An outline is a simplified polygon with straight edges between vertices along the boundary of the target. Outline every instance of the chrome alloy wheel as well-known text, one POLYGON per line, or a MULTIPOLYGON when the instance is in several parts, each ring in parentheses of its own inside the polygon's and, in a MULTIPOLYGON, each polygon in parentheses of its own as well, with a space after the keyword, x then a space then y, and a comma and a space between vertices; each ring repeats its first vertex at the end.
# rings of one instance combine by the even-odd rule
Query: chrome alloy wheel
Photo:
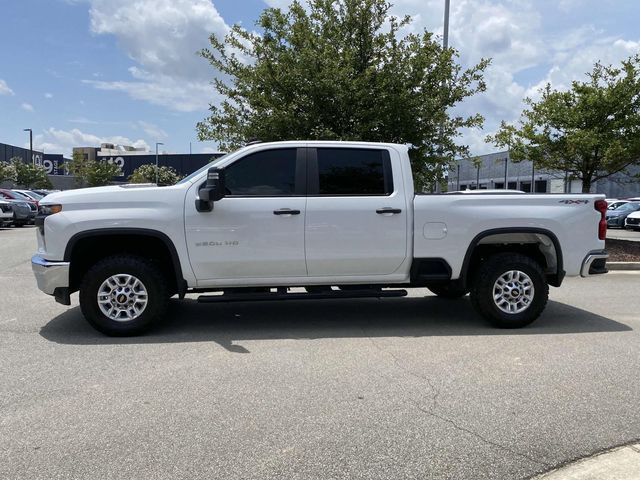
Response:
POLYGON ((515 314, 520 313, 527 309, 532 303, 534 298, 535 290, 532 280, 526 273, 518 270, 512 270, 504 273, 495 281, 493 288, 493 299, 496 306, 503 312, 510 314, 515 314))
POLYGON ((98 290, 97 297, 99 307, 102 313, 108 318, 115 321, 122 322, 132 321, 140 316, 144 311, 148 302, 148 294, 146 288, 142 282, 134 276, 127 274, 115 274, 106 279, 101 285, 98 290))

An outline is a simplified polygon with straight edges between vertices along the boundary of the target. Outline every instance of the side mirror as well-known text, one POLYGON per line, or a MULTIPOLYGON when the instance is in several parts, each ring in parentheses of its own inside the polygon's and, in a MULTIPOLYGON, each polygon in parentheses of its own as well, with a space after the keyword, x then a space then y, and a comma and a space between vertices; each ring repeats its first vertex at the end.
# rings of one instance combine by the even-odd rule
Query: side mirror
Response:
POLYGON ((225 195, 225 187, 224 170, 216 167, 212 167, 208 171, 206 184, 198 191, 199 199, 196 200, 196 209, 201 212, 208 212, 213 210, 213 202, 221 200, 225 195))

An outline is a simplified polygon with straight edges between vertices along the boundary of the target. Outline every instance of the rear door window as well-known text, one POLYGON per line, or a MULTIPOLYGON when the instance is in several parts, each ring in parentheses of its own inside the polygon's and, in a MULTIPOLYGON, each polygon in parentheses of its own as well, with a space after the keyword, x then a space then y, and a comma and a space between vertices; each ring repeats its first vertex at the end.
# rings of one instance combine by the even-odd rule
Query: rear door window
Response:
POLYGON ((387 150, 347 148, 317 148, 318 176, 318 195, 336 196, 353 195, 357 196, 376 195, 390 195, 393 191, 393 185, 391 167, 389 156, 387 150))

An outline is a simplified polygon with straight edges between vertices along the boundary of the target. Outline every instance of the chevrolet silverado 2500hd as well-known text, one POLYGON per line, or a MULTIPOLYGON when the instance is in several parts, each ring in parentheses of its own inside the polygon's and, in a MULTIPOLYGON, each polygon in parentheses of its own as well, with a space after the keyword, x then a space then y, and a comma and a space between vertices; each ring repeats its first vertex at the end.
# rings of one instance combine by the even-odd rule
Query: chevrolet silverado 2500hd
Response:
POLYGON ((220 158, 172 186, 126 185, 83 189, 51 194, 43 199, 37 221, 38 251, 31 261, 39 288, 67 306, 72 293, 79 291, 80 307, 86 319, 97 329, 109 335, 140 334, 162 316, 172 295, 218 292, 197 298, 203 302, 404 296, 408 287, 427 287, 440 297, 457 298, 468 294, 477 312, 499 327, 523 327, 537 318, 547 304, 548 284, 559 288, 565 276, 587 276, 606 273, 606 203, 603 195, 462 194, 416 195, 406 145, 356 142, 299 141, 253 144, 220 158))

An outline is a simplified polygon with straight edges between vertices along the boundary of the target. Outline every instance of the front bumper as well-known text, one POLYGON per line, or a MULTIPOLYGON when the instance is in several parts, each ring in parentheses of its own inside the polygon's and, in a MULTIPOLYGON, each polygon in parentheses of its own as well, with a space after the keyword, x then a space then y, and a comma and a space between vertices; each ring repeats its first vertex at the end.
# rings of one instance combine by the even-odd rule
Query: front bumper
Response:
POLYGON ((625 222, 625 218, 623 217, 610 217, 606 219, 608 228, 609 227, 623 227, 625 222))
POLYGON ((581 273, 581 277, 586 277, 594 275, 607 273, 606 262, 609 256, 606 250, 598 250, 589 252, 582 262, 581 273))
POLYGON ((36 278, 38 287, 40 290, 49 295, 55 295, 57 299, 64 292, 68 292, 69 282, 69 272, 70 266, 69 262, 57 261, 49 261, 37 255, 32 257, 32 269, 36 278))

